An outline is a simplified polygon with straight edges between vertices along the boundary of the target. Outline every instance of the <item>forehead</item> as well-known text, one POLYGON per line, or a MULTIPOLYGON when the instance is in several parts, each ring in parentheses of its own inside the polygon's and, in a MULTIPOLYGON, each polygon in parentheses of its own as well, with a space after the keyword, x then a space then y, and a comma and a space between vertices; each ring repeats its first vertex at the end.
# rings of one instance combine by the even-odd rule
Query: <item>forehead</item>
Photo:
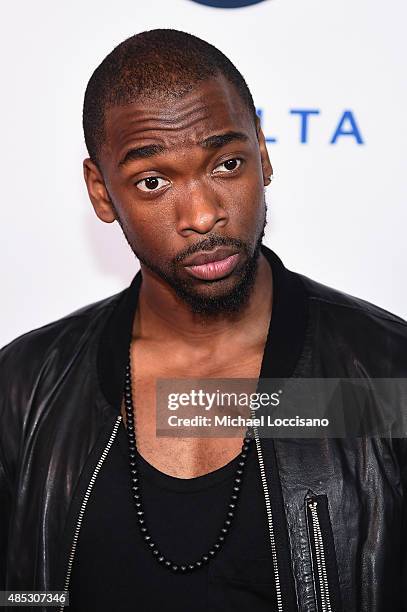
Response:
POLYGON ((115 158, 121 155, 126 148, 136 142, 155 142, 169 148, 192 146, 212 134, 228 131, 243 131, 250 137, 256 138, 255 125, 248 106, 242 99, 237 89, 223 77, 216 77, 199 83, 188 93, 179 98, 155 99, 146 99, 124 106, 115 106, 107 110, 105 121, 105 141, 103 149, 106 156, 115 158))

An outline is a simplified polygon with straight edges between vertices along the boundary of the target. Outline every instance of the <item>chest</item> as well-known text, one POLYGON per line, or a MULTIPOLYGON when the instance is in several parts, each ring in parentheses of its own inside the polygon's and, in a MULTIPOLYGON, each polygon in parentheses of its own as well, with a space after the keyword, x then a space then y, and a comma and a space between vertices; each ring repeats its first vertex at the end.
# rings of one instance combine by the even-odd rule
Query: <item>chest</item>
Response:
MULTIPOLYGON (((235 437, 189 437, 164 437, 156 435, 156 381, 160 378, 248 378, 257 380, 261 369, 263 350, 240 352, 229 350, 225 346, 225 352, 216 358, 191 354, 189 359, 179 359, 175 353, 154 355, 140 345, 132 350, 132 393, 136 427, 137 450, 148 462, 162 472, 180 478, 192 478, 215 470, 225 465, 240 453, 245 428, 235 429, 235 437)), ((122 406, 122 414, 125 421, 124 404, 122 406)))

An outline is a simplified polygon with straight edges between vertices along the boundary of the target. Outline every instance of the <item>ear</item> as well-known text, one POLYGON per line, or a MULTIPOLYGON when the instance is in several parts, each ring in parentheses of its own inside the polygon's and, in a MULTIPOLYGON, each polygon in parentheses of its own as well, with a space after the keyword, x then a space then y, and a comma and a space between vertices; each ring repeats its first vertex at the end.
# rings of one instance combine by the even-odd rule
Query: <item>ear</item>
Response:
POLYGON ((117 218, 114 206, 111 200, 102 175, 98 167, 90 158, 86 158, 83 162, 83 167, 84 177, 90 199, 96 214, 101 220, 107 223, 112 223, 117 218))
POLYGON ((273 169, 269 157, 266 144, 265 137, 262 130, 260 122, 260 119, 257 115, 256 120, 256 129, 260 152, 262 168, 263 176, 263 181, 265 186, 269 185, 271 181, 271 177, 273 176, 273 169))

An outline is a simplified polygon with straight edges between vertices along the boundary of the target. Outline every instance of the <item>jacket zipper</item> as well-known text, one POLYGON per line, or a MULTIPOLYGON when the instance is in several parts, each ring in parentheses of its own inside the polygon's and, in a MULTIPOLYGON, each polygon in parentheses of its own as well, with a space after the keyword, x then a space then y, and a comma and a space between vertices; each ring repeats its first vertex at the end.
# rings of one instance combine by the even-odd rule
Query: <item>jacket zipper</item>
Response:
POLYGON ((319 590, 321 601, 322 612, 332 612, 331 601, 328 580, 324 545, 320 520, 318 514, 318 501, 314 499, 311 499, 306 502, 311 515, 312 527, 312 538, 314 546, 315 556, 318 576, 319 590))
MULTIPOLYGON (((271 505, 269 491, 266 476, 263 457, 262 449, 257 427, 253 427, 255 441, 258 458, 261 479, 265 501, 268 524, 270 542, 271 548, 275 582, 277 606, 278 612, 283 612, 283 606, 277 554, 271 505)), ((255 411, 251 410, 252 418, 256 417, 255 411)))
MULTIPOLYGON (((283 612, 283 608, 276 547, 270 498, 264 465, 262 450, 257 427, 253 427, 260 471, 261 479, 265 501, 273 563, 276 590, 277 608, 278 612, 283 612)), ((68 592, 71 573, 81 526, 87 503, 96 479, 106 457, 115 439, 122 417, 118 416, 115 423, 109 440, 96 466, 89 483, 81 505, 76 525, 70 554, 67 569, 64 587, 64 593, 68 592)), ((60 612, 64 612, 64 606, 60 606, 60 612)), ((330 611, 330 607, 325 610, 330 611)), ((252 415, 254 419, 254 410, 252 415)))
MULTIPOLYGON (((71 548, 64 585, 64 592, 67 593, 69 586, 73 563, 81 526, 86 507, 93 487, 96 479, 111 447, 115 439, 122 417, 123 416, 118 416, 116 420, 108 442, 101 455, 90 480, 84 496, 78 516, 71 548)), ((59 612, 64 612, 64 606, 60 606, 59 612)))

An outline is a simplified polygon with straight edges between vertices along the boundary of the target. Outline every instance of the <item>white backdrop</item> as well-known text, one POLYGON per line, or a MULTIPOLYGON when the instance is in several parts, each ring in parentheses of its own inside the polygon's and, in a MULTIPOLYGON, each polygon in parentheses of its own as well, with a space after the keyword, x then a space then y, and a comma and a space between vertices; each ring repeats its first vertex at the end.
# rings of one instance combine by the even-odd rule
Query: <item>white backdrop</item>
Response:
POLYGON ((406 50, 407 4, 402 0, 340 0, 267 0, 246 8, 230 9, 211 8, 189 0, 92 0, 82 1, 26 0, 3 7, 1 29, 1 125, 2 221, 0 231, 2 250, 0 346, 20 334, 58 318, 83 305, 113 294, 127 286, 138 267, 117 223, 108 226, 97 219, 88 199, 82 176, 82 158, 86 156, 81 125, 83 93, 92 71, 116 44, 136 32, 163 26, 189 31, 215 44, 231 58, 246 78, 262 117, 276 179, 268 190, 269 218, 266 241, 290 268, 407 317, 406 164, 406 50), (308 114, 307 138, 300 130, 308 114))

